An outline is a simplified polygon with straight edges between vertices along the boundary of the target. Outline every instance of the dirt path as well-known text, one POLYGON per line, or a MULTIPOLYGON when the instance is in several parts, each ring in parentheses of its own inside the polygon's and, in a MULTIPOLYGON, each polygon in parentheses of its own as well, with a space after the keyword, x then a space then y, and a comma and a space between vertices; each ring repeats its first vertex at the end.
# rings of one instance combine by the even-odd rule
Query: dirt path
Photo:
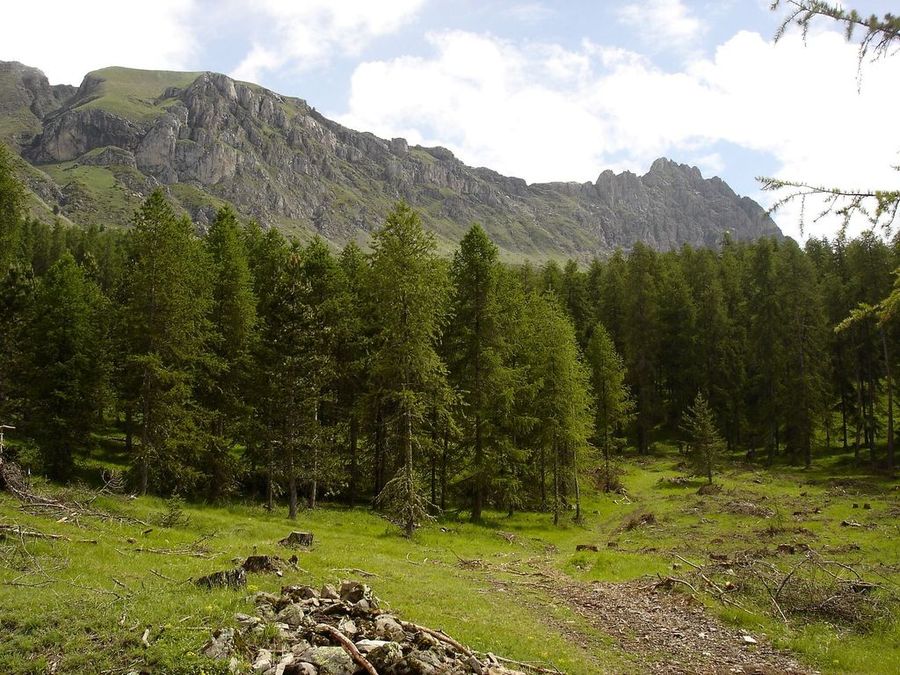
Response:
POLYGON ((788 654, 777 650, 764 638, 725 625, 713 617, 698 603, 687 596, 656 590, 648 582, 574 584, 570 581, 556 590, 557 596, 567 601, 573 610, 595 627, 613 637, 622 650, 639 658, 642 672, 683 674, 692 673, 736 673, 766 675, 812 673, 788 654))
MULTIPOLYGON (((804 666, 788 653, 775 649, 764 636, 725 625, 709 613, 703 605, 688 595, 655 588, 652 581, 645 579, 624 583, 597 582, 580 584, 553 567, 547 559, 532 559, 524 562, 524 567, 531 570, 529 581, 496 578, 493 573, 507 571, 501 566, 486 570, 498 586, 509 588, 518 584, 541 591, 544 596, 566 604, 590 626, 613 640, 617 650, 630 656, 637 664, 630 672, 676 674, 810 675, 817 672, 804 666)), ((593 640, 573 627, 551 621, 552 625, 574 643, 590 651, 593 640)), ((534 603, 525 601, 535 609, 534 603)))

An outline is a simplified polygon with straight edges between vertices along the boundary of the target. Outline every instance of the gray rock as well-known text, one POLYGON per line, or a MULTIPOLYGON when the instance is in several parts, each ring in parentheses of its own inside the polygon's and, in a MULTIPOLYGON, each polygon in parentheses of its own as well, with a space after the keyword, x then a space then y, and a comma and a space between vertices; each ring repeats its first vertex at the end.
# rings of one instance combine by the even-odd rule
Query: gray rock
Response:
POLYGON ((398 669, 409 675, 433 675, 439 672, 444 667, 440 659, 431 652, 427 651, 414 650, 405 657, 398 669))
POLYGON ((356 642, 355 645, 360 652, 365 653, 389 643, 385 640, 362 639, 356 642))
POLYGON ((273 664, 273 656, 271 651, 266 649, 260 649, 251 666, 254 672, 263 672, 269 669, 273 664))
POLYGON ((331 584, 324 584, 320 592, 320 597, 324 599, 338 600, 340 599, 340 595, 335 587, 331 584))
POLYGON ((368 586, 362 583, 354 581, 343 581, 341 585, 339 593, 342 602, 356 603, 363 599, 370 594, 370 590, 368 586))
POLYGON ((406 634, 399 622, 393 616, 387 615, 381 615, 376 618, 375 625, 375 634, 389 641, 403 642, 406 638, 406 634))
POLYGON ((323 646, 310 648, 300 656, 300 660, 314 665, 318 670, 319 675, 353 675, 356 670, 355 664, 349 655, 340 647, 323 646))
POLYGON ((276 617, 278 621, 284 623, 293 628, 301 627, 304 624, 305 612, 302 606, 298 604, 289 604, 280 611, 276 617))
POLYGON ((380 673, 389 670, 403 659, 403 650, 400 644, 396 642, 386 642, 368 651, 367 658, 380 673))
POLYGON ((234 631, 228 628, 216 630, 208 641, 201 649, 201 653, 209 658, 218 660, 228 658, 231 654, 234 648, 234 631))

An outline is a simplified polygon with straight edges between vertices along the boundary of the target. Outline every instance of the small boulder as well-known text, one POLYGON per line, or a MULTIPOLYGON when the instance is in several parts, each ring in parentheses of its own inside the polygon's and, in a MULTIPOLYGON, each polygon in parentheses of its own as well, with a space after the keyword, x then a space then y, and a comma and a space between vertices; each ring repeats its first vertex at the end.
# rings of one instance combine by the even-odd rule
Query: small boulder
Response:
POLYGON ((361 653, 367 653, 388 643, 388 642, 384 640, 362 639, 354 644, 361 653))
POLYGON ((342 647, 321 646, 310 648, 300 656, 300 660, 314 665, 318 671, 318 675, 353 675, 356 670, 356 664, 342 647))
POLYGON ((255 672, 264 672, 270 668, 273 664, 273 656, 271 651, 266 649, 260 649, 252 664, 252 670, 255 672))
POLYGON ((353 620, 348 618, 344 618, 339 622, 338 626, 338 630, 344 634, 351 638, 358 632, 358 628, 353 620))
POLYGON ((234 631, 231 629, 217 629, 200 651, 203 655, 211 659, 224 659, 229 657, 234 648, 234 631))
POLYGON ((403 659, 403 651, 401 645, 396 642, 386 642, 367 652, 367 658, 379 672, 387 672, 403 659))
POLYGON ((376 618, 375 625, 375 631, 376 635, 390 641, 403 642, 406 638, 406 634, 399 622, 392 615, 381 615, 376 618))
POLYGON ((340 595, 335 587, 331 584, 324 584, 320 592, 320 597, 323 599, 336 600, 340 600, 340 595))
POLYGON ((577 544, 576 547, 576 551, 580 552, 581 551, 599 552, 599 546, 592 544, 577 544))
POLYGON ((362 583, 355 581, 343 581, 339 592, 340 600, 344 602, 356 603, 368 596, 370 594, 370 590, 368 586, 362 583))
POLYGON ((280 611, 277 615, 277 620, 293 628, 301 627, 304 624, 305 614, 303 607, 297 604, 289 604, 280 611))

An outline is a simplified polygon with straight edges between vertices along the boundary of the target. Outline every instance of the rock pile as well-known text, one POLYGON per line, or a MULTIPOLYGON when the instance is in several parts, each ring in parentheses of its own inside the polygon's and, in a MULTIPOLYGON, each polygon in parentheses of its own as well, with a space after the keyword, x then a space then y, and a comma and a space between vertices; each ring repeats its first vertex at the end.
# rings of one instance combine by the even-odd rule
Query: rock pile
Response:
POLYGON ((338 588, 328 583, 320 590, 307 586, 285 586, 278 595, 262 592, 254 594, 256 615, 237 614, 238 630, 223 629, 216 632, 203 648, 203 653, 211 658, 230 659, 233 672, 242 672, 238 655, 251 664, 251 672, 263 675, 407 675, 523 675, 503 666, 499 658, 491 654, 478 655, 442 632, 407 622, 379 608, 379 602, 367 585, 356 581, 344 581, 338 588))

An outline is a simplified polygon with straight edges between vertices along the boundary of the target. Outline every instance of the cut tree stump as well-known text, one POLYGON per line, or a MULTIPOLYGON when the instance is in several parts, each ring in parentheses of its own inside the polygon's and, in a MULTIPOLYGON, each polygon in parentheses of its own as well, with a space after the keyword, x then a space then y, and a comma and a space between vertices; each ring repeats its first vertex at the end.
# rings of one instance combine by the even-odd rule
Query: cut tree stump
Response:
POLYGON ((241 566, 245 571, 253 573, 277 573, 281 568, 283 563, 280 558, 266 555, 251 555, 243 562, 241 566))
POLYGON ((313 542, 313 534, 308 532, 293 531, 285 538, 279 541, 280 545, 292 548, 305 547, 310 547, 313 542))
POLYGON ((210 589, 224 587, 237 589, 246 586, 246 574, 244 569, 239 567, 232 570, 223 571, 219 571, 200 578, 195 581, 196 585, 210 589))

